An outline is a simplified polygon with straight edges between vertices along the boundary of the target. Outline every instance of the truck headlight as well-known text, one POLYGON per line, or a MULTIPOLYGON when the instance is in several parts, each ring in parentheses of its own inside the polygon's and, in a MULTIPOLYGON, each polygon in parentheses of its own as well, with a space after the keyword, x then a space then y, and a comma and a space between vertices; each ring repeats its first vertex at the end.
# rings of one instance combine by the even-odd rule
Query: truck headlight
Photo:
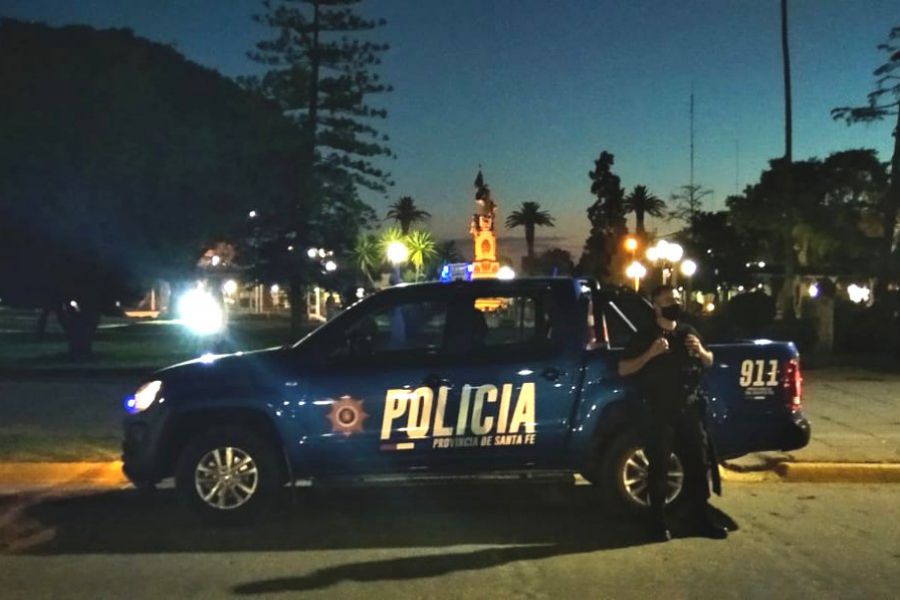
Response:
POLYGON ((154 380, 144 384, 137 390, 133 396, 128 398, 125 403, 126 410, 132 414, 144 411, 152 405, 158 398, 162 387, 162 381, 154 380))

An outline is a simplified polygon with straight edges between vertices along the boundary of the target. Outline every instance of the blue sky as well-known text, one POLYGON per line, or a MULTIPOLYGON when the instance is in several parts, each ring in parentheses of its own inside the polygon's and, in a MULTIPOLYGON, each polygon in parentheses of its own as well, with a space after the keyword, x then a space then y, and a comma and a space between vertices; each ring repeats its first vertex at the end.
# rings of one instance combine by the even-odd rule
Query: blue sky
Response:
MULTIPOLYGON (((399 158, 386 164, 397 182, 388 199, 369 197, 382 215, 389 201, 408 194, 436 216, 431 226, 440 237, 464 237, 473 193, 472 184, 479 162, 500 204, 501 217, 525 199, 538 201, 557 217, 556 240, 546 241, 578 252, 589 227, 584 212, 590 202, 588 173, 601 149, 616 154, 616 170, 627 188, 642 183, 663 199, 689 178, 689 96, 692 85, 696 96, 696 181, 714 190, 709 208, 721 207, 724 197, 740 187, 754 180, 769 159, 783 153, 783 114, 778 0, 608 1, 604 0, 368 0, 362 10, 389 21, 377 36, 392 45, 380 72, 396 91, 374 101, 390 110, 384 127, 399 158)), ((791 0, 791 44, 794 81, 794 155, 799 159, 854 147, 873 147, 888 161, 892 142, 889 123, 848 127, 830 119, 831 107, 863 101, 872 84, 871 72, 884 58, 875 48, 900 21, 896 0, 791 0)), ((257 71, 245 54, 267 31, 250 20, 260 5, 256 0, 79 0, 0 0, 0 15, 59 24, 85 23, 100 27, 131 27, 139 35, 173 45, 190 59, 231 76, 257 71)), ((675 224, 659 223, 661 232, 672 230, 675 224)))

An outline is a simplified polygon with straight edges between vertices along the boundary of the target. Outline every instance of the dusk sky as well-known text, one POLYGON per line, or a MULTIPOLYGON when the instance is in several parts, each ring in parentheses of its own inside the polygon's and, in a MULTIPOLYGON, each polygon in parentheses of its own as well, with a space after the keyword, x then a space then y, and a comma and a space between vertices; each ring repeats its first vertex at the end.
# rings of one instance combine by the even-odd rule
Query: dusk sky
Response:
MULTIPOLYGON (((689 178, 689 96, 692 83, 696 97, 696 181, 715 191, 708 208, 721 208, 725 196, 755 180, 769 159, 783 153, 783 101, 778 0, 692 1, 371 0, 362 9, 389 22, 377 36, 392 45, 380 72, 396 91, 372 102, 390 110, 384 127, 399 158, 386 164, 397 182, 388 199, 368 198, 382 216, 388 202, 409 194, 436 216, 431 226, 439 237, 465 237, 479 162, 504 215, 524 200, 537 200, 558 218, 556 230, 538 232, 547 243, 573 249, 576 261, 588 227, 584 209, 592 202, 587 174, 602 149, 615 153, 615 169, 627 188, 643 183, 663 199, 689 178), (547 242, 545 234, 564 237, 547 242)), ((848 127, 829 118, 831 107, 863 102, 874 81, 870 72, 886 58, 875 47, 900 20, 897 0, 791 0, 791 42, 794 89, 794 156, 800 159, 854 147, 874 147, 888 161, 892 142, 889 123, 848 127)), ((233 77, 260 71, 245 55, 268 31, 250 19, 261 8, 257 0, 79 0, 0 0, 0 15, 61 25, 74 23, 132 28, 138 35, 173 45, 190 59, 233 77)), ((674 223, 660 223, 662 234, 677 228, 674 223)))

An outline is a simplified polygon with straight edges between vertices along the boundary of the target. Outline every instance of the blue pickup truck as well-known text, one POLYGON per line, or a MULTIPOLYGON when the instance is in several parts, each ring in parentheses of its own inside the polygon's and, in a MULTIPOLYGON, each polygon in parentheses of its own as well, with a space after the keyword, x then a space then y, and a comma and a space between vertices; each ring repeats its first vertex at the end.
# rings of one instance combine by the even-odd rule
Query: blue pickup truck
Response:
MULTIPOLYGON (((635 293, 576 278, 539 278, 401 285, 362 300, 294 345, 258 351, 204 357, 158 371, 126 403, 123 470, 136 486, 150 486, 173 474, 180 497, 199 513, 220 521, 242 521, 265 510, 284 487, 301 479, 316 482, 373 475, 579 473, 599 487, 612 504, 637 510, 646 505, 646 461, 636 433, 637 414, 633 383, 616 375, 620 352, 636 329, 653 318, 649 304, 635 293)), ((809 442, 810 428, 802 412, 799 356, 793 343, 754 340, 711 346, 716 362, 706 375, 709 422, 720 460, 756 451, 798 449, 809 442)), ((669 501, 678 501, 682 474, 676 450, 672 457, 669 501)))

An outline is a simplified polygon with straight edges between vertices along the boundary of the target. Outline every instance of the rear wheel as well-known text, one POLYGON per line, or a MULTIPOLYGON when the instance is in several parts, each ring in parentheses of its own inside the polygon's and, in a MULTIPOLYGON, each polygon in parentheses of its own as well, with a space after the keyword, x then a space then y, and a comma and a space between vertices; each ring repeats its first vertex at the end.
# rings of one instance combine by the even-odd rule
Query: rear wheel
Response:
POLYGON ((181 454, 176 467, 176 488, 183 502, 191 509, 210 521, 226 524, 248 522, 256 518, 271 506, 281 486, 282 476, 277 452, 267 441, 254 432, 238 427, 220 427, 200 434, 189 442, 181 454))
MULTIPOLYGON (((619 436, 608 446, 602 462, 599 482, 611 507, 620 512, 639 513, 649 509, 648 460, 636 431, 629 430, 619 436)), ((684 473, 681 461, 675 452, 670 457, 667 476, 667 504, 671 506, 679 501, 682 496, 684 473)))

